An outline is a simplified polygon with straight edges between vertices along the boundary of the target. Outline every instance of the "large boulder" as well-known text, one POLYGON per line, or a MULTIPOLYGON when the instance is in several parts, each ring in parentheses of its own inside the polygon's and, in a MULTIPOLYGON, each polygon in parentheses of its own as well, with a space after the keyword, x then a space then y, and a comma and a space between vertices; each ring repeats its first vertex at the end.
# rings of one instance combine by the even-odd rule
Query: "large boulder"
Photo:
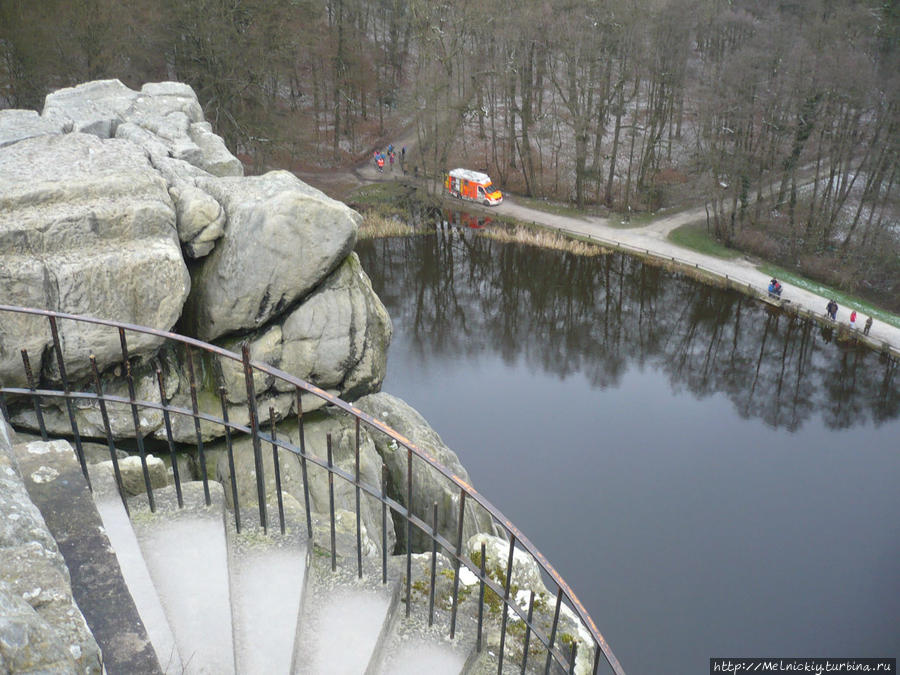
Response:
MULTIPOLYGON (((245 336, 218 340, 218 345, 240 356, 243 341, 248 344, 251 360, 263 362, 313 384, 331 394, 348 400, 378 391, 386 373, 386 358, 392 331, 390 319, 354 252, 311 294, 287 316, 245 336)), ((242 363, 237 360, 195 352, 194 365, 199 410, 221 417, 221 403, 217 387, 225 387, 229 418, 233 424, 249 425, 248 395, 242 363)), ((296 388, 283 380, 255 371, 253 379, 256 407, 261 418, 266 419, 270 406, 279 420, 296 413, 296 388)), ((162 369, 166 376, 166 393, 172 405, 190 409, 192 404, 184 352, 180 349, 162 355, 162 369)), ((196 440, 196 432, 193 419, 173 414, 171 424, 175 441, 192 443, 196 440)), ((225 433, 220 425, 201 420, 201 437, 206 442, 225 433)), ((327 401, 315 395, 303 393, 302 401, 303 412, 311 412, 325 405, 327 401)), ((165 430, 156 411, 146 411, 140 419, 156 422, 156 437, 165 440, 165 430)), ((127 428, 131 418, 119 414, 116 429, 127 428)), ((95 429, 99 411, 94 410, 91 420, 95 429)), ((54 420, 65 423, 61 408, 54 420)), ((33 413, 26 408, 21 415, 32 419, 33 413)), ((154 400, 154 394, 148 393, 148 400, 154 400)))
MULTIPOLYGON (((402 400, 384 391, 361 398, 354 402, 355 407, 386 424, 438 463, 448 469, 465 484, 470 484, 469 476, 456 455, 418 412, 402 400)), ((423 461, 413 458, 413 497, 412 512, 427 523, 432 523, 433 501, 438 503, 438 530, 448 541, 455 542, 457 538, 460 491, 450 480, 423 461)), ((406 506, 406 491, 408 471, 407 450, 392 439, 381 433, 372 433, 374 442, 389 471, 389 494, 406 506)), ((492 519, 486 512, 471 501, 467 501, 463 535, 465 540, 479 533, 495 533, 495 528, 492 519)), ((430 550, 431 540, 423 533, 414 530, 412 539, 413 549, 419 551, 430 550)))
MULTIPOLYGON (((168 330, 179 316, 191 282, 175 231, 175 211, 165 182, 138 147, 129 142, 113 139, 103 140, 85 133, 33 137, 0 149, 0 295, 15 304, 112 319, 168 330)), ((52 342, 46 319, 20 316, 4 321, 0 331, 0 376, 7 384, 25 382, 18 349, 27 348, 39 365, 41 352, 52 342)), ((87 324, 61 321, 59 326, 64 356, 72 376, 87 373, 89 353, 95 354, 101 366, 122 357, 117 332, 87 324)), ((149 352, 159 344, 159 338, 135 335, 129 346, 133 353, 149 352)))
POLYGON ((201 263, 194 276, 192 291, 185 308, 185 321, 191 332, 207 341, 237 331, 256 330, 303 298, 337 267, 351 252, 356 240, 358 214, 345 205, 306 185, 287 171, 274 171, 259 177, 210 179, 196 179, 197 186, 215 198, 224 208, 227 219, 224 237, 201 263))
MULTIPOLYGON (((352 253, 327 279, 278 325, 271 326, 249 340, 251 357, 265 362, 328 391, 334 391, 347 400, 378 390, 386 372, 387 351, 392 333, 392 326, 386 310, 373 290, 356 254, 352 253)), ((231 402, 246 402, 246 395, 243 371, 239 364, 223 360, 221 366, 224 380, 231 402)), ((271 388, 279 392, 292 391, 283 382, 266 380, 258 375, 254 385, 258 394, 271 388)), ((232 351, 240 351, 240 343, 232 340, 221 343, 232 351)))

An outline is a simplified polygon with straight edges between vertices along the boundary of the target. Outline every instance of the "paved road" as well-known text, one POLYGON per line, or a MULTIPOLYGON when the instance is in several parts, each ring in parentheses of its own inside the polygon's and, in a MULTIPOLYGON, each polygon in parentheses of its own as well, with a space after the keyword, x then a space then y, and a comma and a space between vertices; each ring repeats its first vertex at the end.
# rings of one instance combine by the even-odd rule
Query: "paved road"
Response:
MULTIPOLYGON (((513 198, 505 197, 504 202, 495 208, 475 207, 487 213, 497 213, 527 223, 533 223, 588 237, 602 243, 628 248, 698 266, 723 277, 727 277, 743 284, 752 284, 758 291, 765 292, 770 277, 756 268, 756 263, 744 258, 722 259, 684 248, 668 240, 667 236, 672 230, 685 224, 705 221, 706 213, 704 208, 691 209, 655 219, 640 227, 618 228, 611 226, 609 219, 591 216, 576 217, 553 214, 519 204, 513 198)), ((395 171, 378 172, 370 160, 347 173, 332 173, 330 178, 325 180, 321 174, 300 177, 328 192, 328 184, 333 181, 351 181, 359 183, 393 180, 402 176, 401 168, 395 165, 395 171)), ((784 283, 782 300, 790 302, 794 307, 811 312, 823 317, 829 298, 784 283)), ((891 346, 896 356, 900 356, 900 329, 876 320, 868 337, 879 346, 886 342, 891 346)), ((840 306, 837 317, 837 324, 848 325, 852 307, 840 306)), ((857 324, 861 332, 866 319, 866 314, 858 313, 857 324)))

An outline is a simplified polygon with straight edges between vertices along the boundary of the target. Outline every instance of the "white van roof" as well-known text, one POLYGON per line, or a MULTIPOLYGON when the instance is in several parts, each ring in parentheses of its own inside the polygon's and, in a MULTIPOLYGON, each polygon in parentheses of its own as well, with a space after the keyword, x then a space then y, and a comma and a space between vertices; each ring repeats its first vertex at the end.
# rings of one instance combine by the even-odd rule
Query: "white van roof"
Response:
POLYGON ((461 168, 458 168, 448 172, 451 177, 472 181, 478 183, 491 183, 491 179, 487 174, 461 168))

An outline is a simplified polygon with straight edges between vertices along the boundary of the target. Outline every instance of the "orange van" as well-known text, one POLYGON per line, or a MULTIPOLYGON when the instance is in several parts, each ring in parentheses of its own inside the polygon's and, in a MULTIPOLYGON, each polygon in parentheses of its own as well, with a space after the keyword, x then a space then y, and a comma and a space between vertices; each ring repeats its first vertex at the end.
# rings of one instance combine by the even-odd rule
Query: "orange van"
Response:
POLYGON ((445 187, 450 195, 456 198, 479 202, 487 206, 497 205, 503 202, 502 193, 493 185, 490 177, 486 174, 465 169, 458 168, 449 172, 445 182, 445 187))

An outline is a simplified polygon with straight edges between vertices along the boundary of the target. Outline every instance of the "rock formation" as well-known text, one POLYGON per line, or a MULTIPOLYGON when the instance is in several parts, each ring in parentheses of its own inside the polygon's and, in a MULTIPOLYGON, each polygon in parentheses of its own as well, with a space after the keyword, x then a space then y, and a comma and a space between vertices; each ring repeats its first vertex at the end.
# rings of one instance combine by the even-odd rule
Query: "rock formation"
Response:
MULTIPOLYGON (((358 399, 353 405, 371 416, 380 420, 409 440, 418 448, 467 484, 471 484, 469 476, 456 455, 417 411, 400 399, 385 392, 381 392, 358 399)), ((434 502, 438 503, 438 530, 449 541, 456 541, 460 494, 446 478, 424 463, 416 461, 413 465, 413 481, 417 488, 413 496, 412 512, 426 522, 431 522, 431 510, 434 502)), ((407 483, 407 452, 394 441, 382 435, 374 437, 375 444, 387 467, 389 474, 388 490, 392 497, 405 503, 405 487, 407 483)), ((492 520, 485 511, 470 502, 467 506, 464 533, 464 541, 479 532, 493 532, 492 520)), ((414 550, 427 550, 431 538, 421 532, 414 530, 412 538, 414 550)))
MULTIPOLYGON (((250 343, 252 354, 339 395, 353 397, 377 391, 384 376, 391 322, 352 252, 359 215, 283 170, 244 178, 241 164, 211 130, 192 88, 172 81, 145 85, 137 92, 114 80, 89 83, 49 94, 40 117, 32 111, 0 110, 0 293, 6 303, 95 316, 166 330, 174 329, 239 350, 241 341, 250 343)), ((48 321, 40 317, 7 315, 0 330, 0 377, 7 385, 26 385, 19 349, 28 349, 36 376, 58 381, 48 321)), ((108 392, 127 389, 118 334, 108 329, 60 321, 60 339, 70 379, 85 381, 89 375, 89 354, 95 354, 108 392)), ((168 400, 191 407, 183 351, 160 353, 158 337, 128 335, 136 386, 146 400, 159 401, 156 368, 165 371, 168 400)), ((246 418, 246 393, 239 365, 200 359, 197 365, 201 399, 217 403, 219 385, 226 386, 235 419, 246 418)), ((136 431, 127 406, 113 406, 111 424, 115 436, 165 435, 161 414, 143 414, 136 431)), ((294 392, 269 391, 263 382, 257 388, 261 411, 273 404, 279 416, 290 414, 294 392)), ((76 420, 86 436, 104 435, 98 406, 77 405, 76 420)), ((45 418, 50 432, 69 433, 68 411, 50 408, 45 418)), ((38 425, 32 409, 25 404, 14 411, 16 423, 33 429, 38 425)), ((174 419, 176 440, 194 439, 192 422, 174 419)), ((308 410, 322 404, 310 400, 308 410)))
MULTIPOLYGON (((392 323, 353 251, 360 215, 282 170, 244 178, 241 164, 211 131, 193 90, 180 83, 145 84, 138 92, 110 79, 48 94, 43 111, 0 111, 0 295, 10 304, 52 309, 186 333, 239 354, 245 343, 252 359, 269 364, 347 400, 359 399, 361 409, 391 425, 466 482, 468 473, 421 416, 397 398, 376 393, 384 376, 392 323)), ((191 371, 200 410, 220 417, 222 388, 230 422, 248 427, 251 413, 242 363, 226 357, 166 344, 154 336, 129 334, 130 363, 124 368, 118 332, 103 327, 59 321, 61 345, 72 389, 91 389, 88 355, 97 357, 104 393, 128 398, 130 374, 138 400, 192 409, 191 371)), ((7 385, 25 386, 19 349, 28 348, 37 380, 55 384, 60 380, 47 319, 6 313, 0 326, 0 379, 7 385)), ((227 469, 222 425, 202 421, 199 435, 207 450, 207 471, 227 484, 236 479, 241 500, 257 500, 251 440, 245 436, 233 439, 237 478, 227 469)), ((421 462, 415 463, 416 514, 427 520, 432 501, 439 502, 440 531, 449 539, 455 539, 459 492, 421 462)), ((395 498, 404 501, 406 454, 379 434, 363 430, 361 450, 363 480, 379 486, 383 456, 395 498)), ((284 438, 296 435, 297 390, 293 385, 258 372, 253 379, 255 411, 266 422, 270 408, 284 438)), ((98 403, 82 399, 69 411, 62 400, 43 400, 43 422, 51 435, 71 435, 70 411, 83 438, 105 439, 106 431, 98 403)), ((349 471, 353 468, 352 423, 345 414, 326 410, 309 420, 307 446, 315 456, 325 457, 325 433, 333 435, 336 464, 349 471)), ((136 416, 128 404, 107 405, 112 437, 168 439, 162 411, 144 406, 136 416)), ((285 456, 283 491, 297 504, 305 504, 297 457, 285 456)), ((174 442, 195 446, 198 434, 192 417, 172 413, 169 427, 174 442)), ((311 511, 317 519, 328 512, 324 471, 311 467, 311 511)), ((30 399, 9 405, 14 424, 35 431, 40 425, 30 399)), ((491 529, 490 517, 468 506, 464 536, 491 529)), ((380 531, 380 505, 365 498, 361 515, 368 532, 380 531)), ((340 486, 336 507, 355 517, 355 497, 340 486)), ((319 397, 302 394, 303 413, 311 413, 325 404, 319 397)), ((275 498, 270 470, 266 474, 268 499, 275 498)), ((415 535, 414 547, 426 546, 424 535, 415 535)))

